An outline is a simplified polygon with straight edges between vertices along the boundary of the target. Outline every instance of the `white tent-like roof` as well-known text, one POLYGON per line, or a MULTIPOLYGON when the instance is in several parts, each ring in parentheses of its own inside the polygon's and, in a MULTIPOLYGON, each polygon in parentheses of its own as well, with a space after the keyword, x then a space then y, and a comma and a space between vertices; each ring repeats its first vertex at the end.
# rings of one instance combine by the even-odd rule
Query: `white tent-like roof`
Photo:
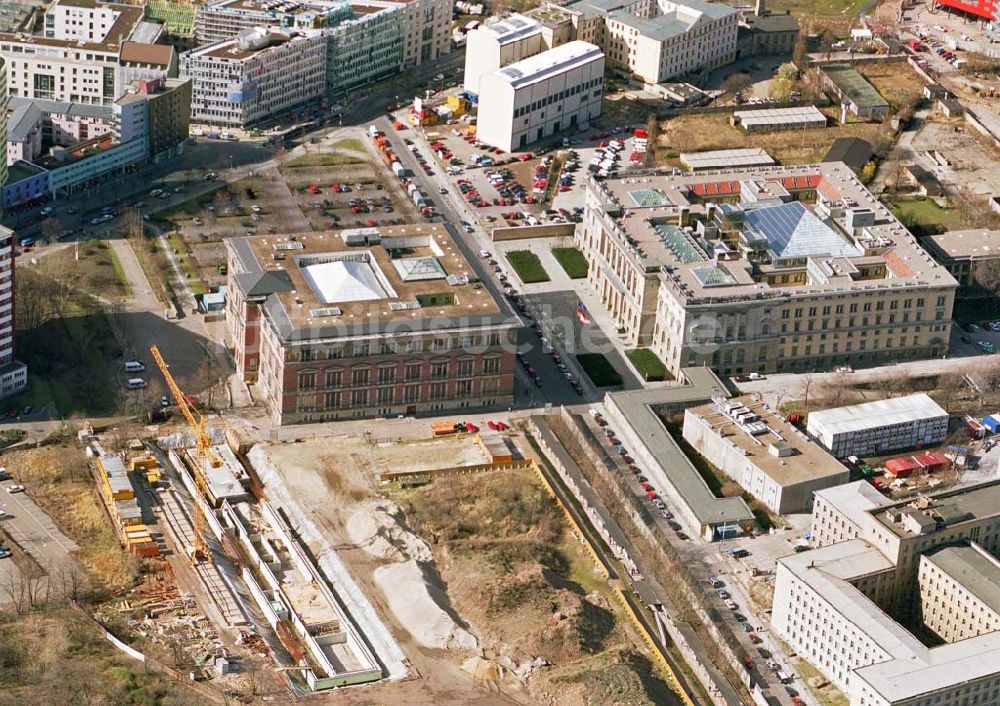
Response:
POLYGON ((328 262, 307 266, 302 271, 309 284, 323 302, 328 304, 383 299, 388 297, 369 262, 361 261, 335 260, 328 262))

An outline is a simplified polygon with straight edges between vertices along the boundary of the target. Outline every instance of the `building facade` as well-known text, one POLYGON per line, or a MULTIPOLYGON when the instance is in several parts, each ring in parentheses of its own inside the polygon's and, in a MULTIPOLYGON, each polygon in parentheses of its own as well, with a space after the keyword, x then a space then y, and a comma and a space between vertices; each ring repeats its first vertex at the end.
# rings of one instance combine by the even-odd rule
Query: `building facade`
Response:
POLYGON ((325 94, 326 74, 326 48, 324 38, 317 32, 304 35, 292 36, 259 28, 246 31, 237 38, 197 48, 181 55, 181 77, 192 80, 191 120, 196 123, 235 127, 252 125, 322 98, 325 94))
POLYGON ((194 28, 196 38, 199 44, 210 44, 237 37, 240 32, 258 27, 266 27, 285 32, 314 30, 334 25, 353 16, 351 4, 343 1, 305 0, 277 4, 252 0, 215 0, 198 6, 195 17, 194 28))
POLYGON ((960 294, 971 295, 989 294, 989 288, 980 282, 982 272, 993 265, 1000 256, 1000 230, 976 229, 967 229, 947 232, 930 236, 924 240, 930 253, 959 282, 960 294))
POLYGON ((947 351, 956 283, 844 164, 829 164, 719 169, 701 173, 632 172, 626 177, 587 181, 584 219, 575 240, 589 262, 588 279, 630 346, 651 347, 673 374, 685 367, 707 365, 727 375, 752 371, 789 372, 941 356, 947 351))
POLYGON ((514 346, 519 322, 487 288, 475 288, 473 267, 460 253, 451 234, 443 226, 428 224, 312 234, 307 236, 234 238, 226 241, 229 277, 226 319, 237 369, 248 383, 254 384, 275 422, 282 424, 506 406, 513 400, 514 346))
POLYGON ((808 512, 812 509, 814 493, 830 487, 846 483, 849 479, 848 469, 763 404, 747 397, 727 399, 719 396, 709 404, 687 409, 684 414, 683 437, 699 453, 772 511, 780 515, 808 512))
POLYGON ((147 54, 156 57, 156 65, 149 71, 156 76, 165 69, 161 64, 165 55, 167 72, 171 64, 172 48, 156 44, 163 30, 160 25, 144 21, 143 7, 85 0, 59 0, 45 11, 42 34, 0 34, 0 54, 6 61, 9 94, 14 97, 53 100, 96 105, 110 105, 118 96, 123 85, 127 66, 130 79, 145 76, 142 61, 129 60, 129 54, 136 54, 141 58, 147 54))
POLYGON ((346 21, 324 32, 327 50, 326 65, 326 91, 328 96, 338 96, 355 88, 398 73, 404 68, 406 51, 405 41, 404 16, 397 8, 377 8, 346 21))
POLYGON ((574 41, 512 64, 481 77, 479 82, 481 90, 478 113, 477 140, 510 152, 564 129, 583 126, 600 116, 603 98, 604 55, 599 48, 586 42, 574 41))
POLYGON ((941 443, 947 435, 949 414, 924 393, 917 394, 809 413, 807 432, 838 458, 879 455, 901 449, 919 448, 941 443))
POLYGON ((147 142, 150 159, 155 163, 174 157, 181 153, 188 135, 191 109, 192 83, 190 79, 154 79, 138 81, 128 87, 125 93, 113 105, 113 134, 117 142, 122 143, 144 138, 147 142))
POLYGON ((934 706, 940 704, 992 704, 1000 701, 1000 624, 996 621, 1000 564, 996 559, 1000 543, 1000 483, 991 482, 898 502, 870 501, 844 487, 820 492, 816 499, 838 507, 828 517, 842 517, 844 533, 860 532, 861 536, 836 542, 833 534, 818 539, 820 548, 778 559, 771 627, 847 696, 852 706, 934 706), (933 632, 942 643, 917 639, 916 630, 933 632))

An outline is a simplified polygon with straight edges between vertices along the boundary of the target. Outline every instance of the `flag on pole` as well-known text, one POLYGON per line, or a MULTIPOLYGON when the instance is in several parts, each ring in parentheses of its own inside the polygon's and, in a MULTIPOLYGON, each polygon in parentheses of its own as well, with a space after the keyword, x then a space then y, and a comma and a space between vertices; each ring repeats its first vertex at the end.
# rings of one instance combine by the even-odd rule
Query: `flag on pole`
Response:
POLYGON ((588 311, 583 302, 578 300, 577 315, 581 323, 585 325, 588 325, 592 323, 592 320, 590 316, 588 311))

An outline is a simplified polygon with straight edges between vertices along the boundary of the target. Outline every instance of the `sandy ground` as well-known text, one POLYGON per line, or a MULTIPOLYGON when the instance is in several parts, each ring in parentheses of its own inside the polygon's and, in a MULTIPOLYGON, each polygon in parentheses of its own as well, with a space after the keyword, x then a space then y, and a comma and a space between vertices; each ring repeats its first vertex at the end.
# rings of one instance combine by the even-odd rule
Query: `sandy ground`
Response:
MULTIPOLYGON (((478 706, 525 703, 519 699, 480 686, 460 666, 471 654, 465 649, 447 650, 426 646, 430 644, 473 645, 476 638, 459 626, 448 610, 441 607, 443 595, 433 593, 415 577, 425 569, 414 558, 431 553, 422 540, 382 519, 365 519, 375 506, 378 449, 371 447, 361 433, 269 446, 265 449, 278 468, 287 489, 351 571, 352 576, 400 644, 410 662, 415 679, 354 688, 323 698, 318 703, 355 704, 387 703, 412 704, 468 704, 478 706), (350 519, 360 509, 357 519, 350 519)), ((399 448, 412 450, 406 457, 432 459, 441 452, 442 444, 430 444, 427 456, 422 453, 425 443, 401 444, 399 448)))

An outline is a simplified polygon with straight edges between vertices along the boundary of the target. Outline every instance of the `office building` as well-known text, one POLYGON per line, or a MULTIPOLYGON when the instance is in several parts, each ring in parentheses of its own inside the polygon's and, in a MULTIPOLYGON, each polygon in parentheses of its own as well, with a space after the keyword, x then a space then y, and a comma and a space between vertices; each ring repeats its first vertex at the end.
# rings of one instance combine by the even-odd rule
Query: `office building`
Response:
POLYGON ((9 102, 9 117, 7 137, 8 164, 21 160, 32 162, 42 157, 48 148, 55 146, 67 146, 111 133, 113 126, 113 112, 110 106, 71 103, 39 99, 11 98, 9 102))
POLYGON ((773 12, 766 9, 765 0, 756 0, 753 10, 740 11, 737 40, 737 58, 744 58, 756 56, 792 55, 800 30, 798 22, 789 12, 773 12))
POLYGON ((812 513, 811 536, 812 545, 817 548, 841 542, 868 536, 872 519, 869 511, 892 504, 893 503, 867 481, 858 481, 820 490, 815 493, 812 513))
POLYGON ((261 236, 226 239, 229 280, 226 318, 237 370, 246 382, 253 384, 275 423, 282 424, 508 406, 512 401, 515 359, 513 348, 519 323, 490 288, 479 285, 475 270, 447 229, 435 223, 317 233, 294 236, 261 236))
POLYGON ((988 633, 1000 631, 1000 562, 976 544, 968 542, 952 546, 945 546, 921 555, 918 573, 918 583, 920 590, 921 619, 924 625, 946 643, 954 643, 988 633))
POLYGON ((738 12, 727 4, 693 0, 648 2, 644 0, 577 0, 562 7, 574 29, 573 38, 596 44, 605 52, 609 69, 638 79, 647 84, 661 83, 682 75, 704 72, 732 62, 737 54, 738 12))
POLYGON ((319 32, 294 36, 259 28, 244 31, 236 38, 197 48, 181 55, 181 77, 192 80, 191 122, 230 127, 243 127, 255 124, 321 98, 325 95, 326 73, 326 43, 319 32))
POLYGON ((113 134, 117 142, 124 143, 136 139, 147 140, 149 157, 154 164, 181 154, 188 135, 191 109, 192 83, 190 79, 152 79, 137 81, 127 87, 125 92, 113 105, 113 134))
POLYGON ((574 237, 589 263, 588 279, 630 347, 651 347, 673 374, 685 367, 707 365, 724 374, 830 369, 841 364, 864 365, 916 358, 940 357, 947 351, 956 281, 918 245, 914 238, 844 164, 825 163, 816 165, 726 168, 690 174, 661 171, 633 172, 624 177, 587 181, 584 222, 574 237))
POLYGON ((199 44, 210 44, 234 38, 241 32, 259 27, 265 27, 284 32, 312 30, 332 26, 353 16, 350 2, 321 0, 298 0, 283 2, 248 0, 214 0, 197 6, 194 25, 195 36, 199 44))
POLYGON ((911 395, 838 408, 816 411, 809 414, 807 424, 808 433, 837 457, 881 455, 900 449, 918 448, 941 443, 947 434, 949 415, 925 393, 911 395))
POLYGON ((817 511, 823 502, 838 506, 830 516, 839 516, 848 535, 856 531, 860 536, 836 542, 834 534, 813 538, 820 548, 778 559, 771 626, 802 657, 808 660, 845 694, 852 706, 930 706, 938 704, 992 704, 1000 701, 1000 594, 1000 564, 996 559, 1000 543, 1000 484, 992 482, 897 502, 862 497, 868 491, 850 492, 868 484, 861 483, 817 493, 817 511), (934 639, 916 637, 930 633, 934 639))
POLYGON ((780 416, 761 403, 747 397, 727 399, 720 396, 708 404, 687 409, 684 414, 683 437, 700 454, 772 511, 778 514, 809 512, 813 505, 813 494, 826 488, 843 484, 849 480, 849 470, 780 416))
POLYGON ((477 130, 477 140, 510 152, 564 129, 586 125, 600 115, 603 97, 604 56, 599 48, 586 42, 573 41, 515 63, 481 77, 477 130))
POLYGON ((45 11, 42 34, 8 33, 0 35, 0 54, 6 61, 9 93, 13 97, 54 100, 96 105, 109 105, 117 98, 126 82, 138 78, 176 75, 176 56, 171 47, 156 44, 162 33, 162 26, 145 20, 143 8, 139 6, 100 2, 96 0, 58 0, 45 11))
POLYGON ((988 267, 1000 257, 1000 230, 978 229, 971 229, 951 231, 927 237, 924 241, 931 255, 957 280, 963 294, 991 294, 990 290, 979 283, 981 268, 988 267))
POLYGON ((358 8, 352 18, 324 31, 327 50, 326 65, 326 91, 328 96, 340 96, 353 89, 399 73, 405 66, 406 47, 405 14, 396 7, 366 7, 363 12, 358 8))
POLYGON ((0 200, 0 209, 7 210, 30 205, 34 202, 47 197, 50 191, 48 171, 34 164, 24 161, 16 161, 7 166, 7 183, 3 185, 0 200))

